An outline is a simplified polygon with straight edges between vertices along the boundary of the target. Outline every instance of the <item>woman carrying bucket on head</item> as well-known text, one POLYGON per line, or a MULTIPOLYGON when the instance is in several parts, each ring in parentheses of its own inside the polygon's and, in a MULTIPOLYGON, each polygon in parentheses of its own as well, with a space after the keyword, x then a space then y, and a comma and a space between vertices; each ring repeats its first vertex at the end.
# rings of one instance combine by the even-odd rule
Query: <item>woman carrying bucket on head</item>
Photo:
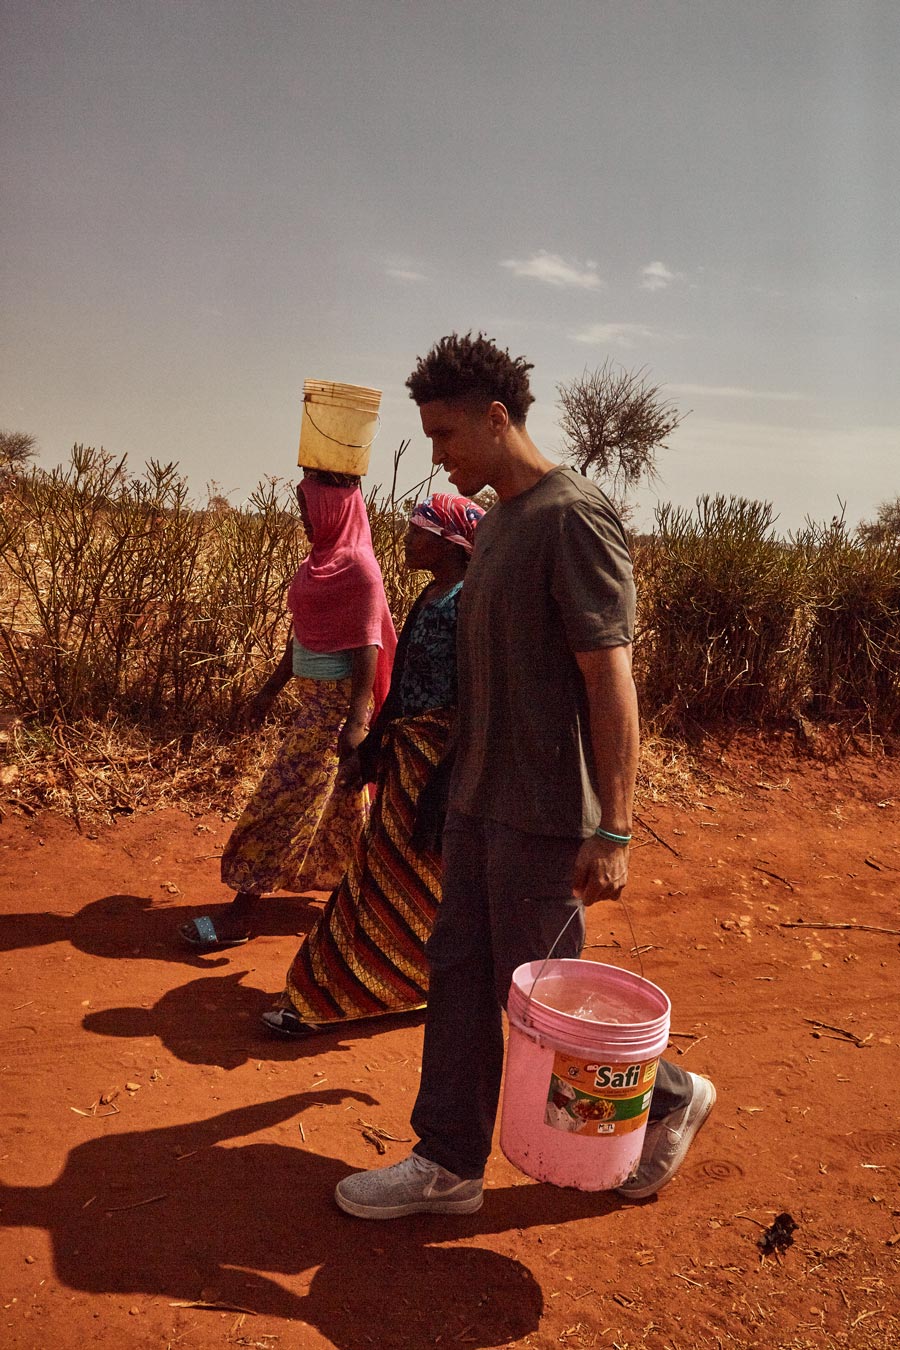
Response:
POLYGON ((456 706, 456 624, 460 594, 482 508, 466 498, 437 493, 414 508, 405 540, 407 566, 431 573, 433 578, 415 601, 400 636, 389 695, 365 740, 347 762, 348 773, 358 766, 358 777, 376 784, 370 819, 359 839, 349 867, 293 961, 281 1005, 262 1015, 268 1029, 286 1036, 301 1036, 352 1020, 424 1007, 429 984, 424 949, 441 900, 440 820, 426 820, 428 798, 439 796, 440 765, 450 737, 456 706))
POLYGON ((225 918, 198 917, 179 928, 184 941, 204 952, 245 943, 251 935, 251 916, 261 896, 276 891, 330 890, 340 878, 367 816, 364 787, 339 777, 338 768, 365 738, 371 708, 380 709, 389 685, 396 638, 357 476, 307 469, 297 491, 299 511, 312 547, 290 585, 287 600, 293 623, 281 662, 245 711, 251 725, 260 722, 291 677, 298 681, 302 703, 274 759, 230 836, 221 860, 221 881, 237 893, 225 918))

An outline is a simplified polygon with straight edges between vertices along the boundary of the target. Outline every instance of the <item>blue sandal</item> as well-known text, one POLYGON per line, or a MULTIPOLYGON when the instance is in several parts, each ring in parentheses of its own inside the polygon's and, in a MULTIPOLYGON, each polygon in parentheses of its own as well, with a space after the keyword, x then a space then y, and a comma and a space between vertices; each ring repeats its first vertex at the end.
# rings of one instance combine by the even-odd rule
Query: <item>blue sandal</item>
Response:
POLYGON ((192 920, 187 924, 181 925, 178 931, 183 940, 189 945, 204 951, 212 951, 246 944, 249 940, 249 934, 233 937, 228 937, 218 934, 211 916, 203 916, 192 920))

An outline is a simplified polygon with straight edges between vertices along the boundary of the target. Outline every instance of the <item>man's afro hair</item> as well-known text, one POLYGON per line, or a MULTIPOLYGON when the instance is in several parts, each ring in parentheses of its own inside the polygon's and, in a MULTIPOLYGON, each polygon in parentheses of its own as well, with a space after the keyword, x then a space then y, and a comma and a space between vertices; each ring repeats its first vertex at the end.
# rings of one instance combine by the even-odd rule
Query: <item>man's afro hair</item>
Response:
POLYGON ((502 350, 481 332, 475 337, 470 332, 463 336, 453 333, 441 339, 424 358, 419 358, 415 370, 406 382, 411 397, 418 406, 435 401, 485 406, 494 401, 503 402, 514 425, 524 425, 528 409, 534 399, 530 391, 528 372, 534 367, 523 358, 511 358, 507 349, 502 350))

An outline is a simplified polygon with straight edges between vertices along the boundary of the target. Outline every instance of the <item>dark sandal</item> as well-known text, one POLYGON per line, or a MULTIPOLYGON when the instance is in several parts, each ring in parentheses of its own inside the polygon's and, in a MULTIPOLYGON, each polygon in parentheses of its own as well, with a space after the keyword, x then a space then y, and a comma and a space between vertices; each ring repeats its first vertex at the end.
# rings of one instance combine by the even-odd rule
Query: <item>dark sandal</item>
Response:
POLYGON ((290 1037, 303 1037, 314 1034, 320 1030, 319 1026, 302 1021, 296 1012, 290 1008, 277 1007, 262 1013, 261 1019, 268 1030, 280 1035, 290 1037))
POLYGON ((188 924, 181 925, 178 930, 179 934, 188 945, 204 951, 212 951, 246 944, 249 940, 249 935, 230 937, 218 934, 213 921, 208 915, 191 920, 188 924))

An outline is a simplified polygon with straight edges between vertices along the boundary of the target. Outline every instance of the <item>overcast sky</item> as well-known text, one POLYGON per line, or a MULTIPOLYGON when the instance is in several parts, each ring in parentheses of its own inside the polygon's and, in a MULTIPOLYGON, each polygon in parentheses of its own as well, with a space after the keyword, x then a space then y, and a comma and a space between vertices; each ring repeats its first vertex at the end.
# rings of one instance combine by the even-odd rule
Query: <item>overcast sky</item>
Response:
POLYGON ((239 503, 261 475, 293 476, 304 378, 334 379, 382 388, 384 416, 371 476, 382 479, 400 438, 413 438, 405 475, 410 484, 427 471, 429 451, 403 384, 417 357, 445 332, 480 328, 535 364, 531 434, 550 455, 560 453, 555 386, 609 359, 647 372, 688 416, 661 457, 662 483, 641 495, 640 520, 650 521, 654 496, 689 506, 700 492, 734 493, 773 501, 785 530, 840 510, 854 523, 900 491, 900 12, 894 0, 124 0, 2 0, 3 279, 0 426, 37 435, 42 465, 60 463, 76 440, 127 455, 134 470, 149 457, 178 460, 198 497, 211 479, 239 503))

